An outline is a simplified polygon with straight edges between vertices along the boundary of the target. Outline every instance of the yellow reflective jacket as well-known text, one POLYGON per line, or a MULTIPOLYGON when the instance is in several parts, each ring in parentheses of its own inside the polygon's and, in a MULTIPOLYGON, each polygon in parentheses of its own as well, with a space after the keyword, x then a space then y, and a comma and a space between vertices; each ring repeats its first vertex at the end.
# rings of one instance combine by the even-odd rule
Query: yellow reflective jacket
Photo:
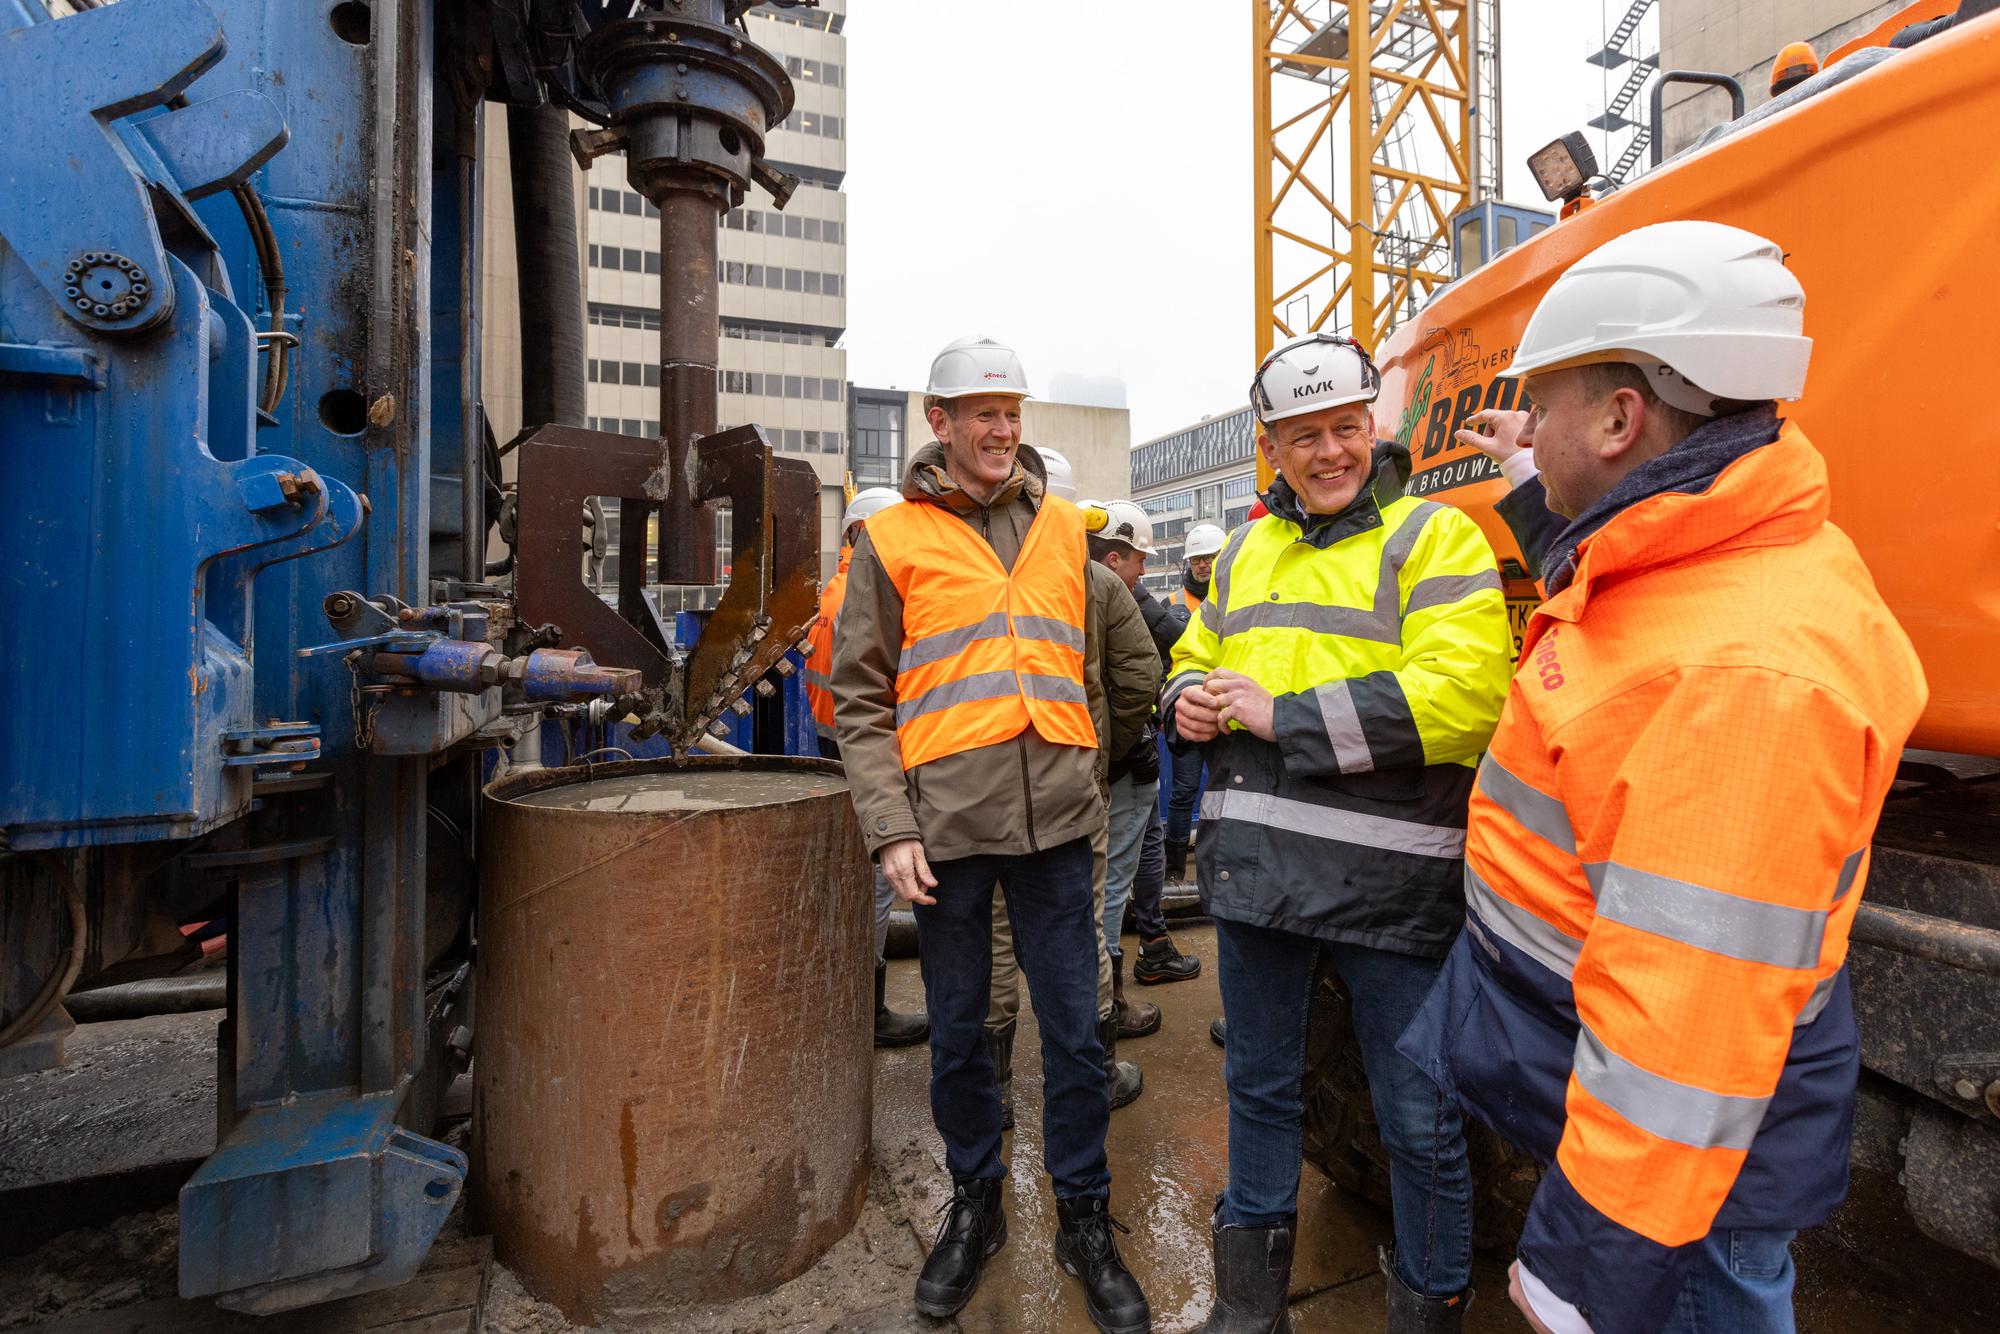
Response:
POLYGON ((1461 862, 1473 767, 1495 729, 1511 673, 1511 643, 1495 556, 1473 520, 1449 505, 1392 496, 1378 467, 1375 485, 1337 516, 1305 516, 1281 480, 1270 497, 1271 514, 1237 529, 1217 559, 1209 591, 1174 650, 1161 711, 1170 728, 1176 695, 1218 667, 1252 677, 1274 695, 1275 744, 1235 727, 1206 747, 1210 771, 1197 867, 1204 902, 1215 917, 1425 956, 1442 956, 1464 919, 1461 862))

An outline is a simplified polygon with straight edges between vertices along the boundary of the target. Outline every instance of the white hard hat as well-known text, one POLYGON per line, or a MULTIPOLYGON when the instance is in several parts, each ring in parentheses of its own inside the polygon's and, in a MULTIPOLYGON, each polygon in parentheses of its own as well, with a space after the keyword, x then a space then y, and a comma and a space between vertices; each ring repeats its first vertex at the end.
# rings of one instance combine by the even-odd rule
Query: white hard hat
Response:
POLYGON ((1185 537, 1183 556, 1189 559, 1217 555, 1226 543, 1226 535, 1221 527, 1208 523, 1200 523, 1189 529, 1185 537))
POLYGON ((1380 374, 1362 346, 1352 339, 1324 333, 1308 335, 1276 348, 1259 367, 1251 387, 1250 400, 1257 419, 1266 424, 1315 411, 1356 402, 1374 402, 1380 390, 1380 374))
POLYGON ((901 501, 903 497, 895 489, 877 486, 859 490, 849 502, 842 519, 842 534, 855 523, 863 521, 884 509, 901 501))
POLYGON ((1061 498, 1073 502, 1077 499, 1073 468, 1065 456, 1055 448, 1038 446, 1034 448, 1045 465, 1047 491, 1061 498))
POLYGON ((926 394, 947 399, 976 394, 1006 394, 1025 399, 1030 396, 1024 370, 1017 353, 985 336, 972 335, 955 340, 937 355, 931 368, 926 394))
POLYGON ((1781 247, 1754 233, 1712 221, 1684 220, 1648 225, 1614 238, 1578 260, 1549 288, 1530 319, 1507 374, 1516 375, 1593 363, 1628 361, 1646 370, 1654 390, 1671 404, 1702 415, 1715 415, 1721 401, 1795 400, 1802 395, 1813 341, 1803 334, 1804 289, 1784 263, 1781 247))
POLYGON ((1155 553, 1151 519, 1141 507, 1128 500, 1114 500, 1108 502, 1088 501, 1082 503, 1087 531, 1103 540, 1121 542, 1149 556, 1155 553))

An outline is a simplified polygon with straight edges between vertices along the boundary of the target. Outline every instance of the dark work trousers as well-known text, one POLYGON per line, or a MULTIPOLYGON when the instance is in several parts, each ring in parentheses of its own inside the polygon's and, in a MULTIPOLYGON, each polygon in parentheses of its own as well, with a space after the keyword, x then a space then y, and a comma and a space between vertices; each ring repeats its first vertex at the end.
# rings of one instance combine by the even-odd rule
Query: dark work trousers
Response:
POLYGON ((1135 933, 1141 943, 1167 934, 1162 908, 1165 878, 1162 822, 1155 806, 1149 813, 1149 820, 1144 833, 1131 889, 1131 900, 1135 933))
POLYGON ((1469 1283, 1471 1256, 1471 1178, 1459 1111, 1396 1045, 1441 970, 1442 962, 1217 918, 1216 925, 1220 988, 1228 1024, 1224 1071, 1229 1103, 1229 1179, 1222 1220, 1226 1226, 1267 1226, 1294 1217, 1300 1171, 1310 1002, 1321 954, 1329 956, 1351 995, 1353 1027, 1389 1164, 1396 1272, 1410 1288, 1430 1296, 1454 1295, 1469 1283))
POLYGON ((947 1148, 947 1166, 955 1180, 1002 1177, 1000 1102, 985 1034, 990 989, 992 896, 996 881, 1004 896, 1016 951, 1040 1032, 1044 1081, 1043 1152, 1056 1198, 1107 1197, 1110 1183, 1105 1147, 1109 1113, 1103 1050, 1098 1035, 1098 925, 1093 908, 1093 857, 1090 840, 1079 838, 1054 848, 1013 856, 984 855, 930 863, 937 882, 934 905, 913 904, 931 1026, 931 1101, 934 1123, 947 1148))
POLYGON ((1183 753, 1169 753, 1171 764, 1171 792, 1167 805, 1165 837, 1170 840, 1186 844, 1192 830, 1197 801, 1202 788, 1204 757, 1201 747, 1194 747, 1183 753))

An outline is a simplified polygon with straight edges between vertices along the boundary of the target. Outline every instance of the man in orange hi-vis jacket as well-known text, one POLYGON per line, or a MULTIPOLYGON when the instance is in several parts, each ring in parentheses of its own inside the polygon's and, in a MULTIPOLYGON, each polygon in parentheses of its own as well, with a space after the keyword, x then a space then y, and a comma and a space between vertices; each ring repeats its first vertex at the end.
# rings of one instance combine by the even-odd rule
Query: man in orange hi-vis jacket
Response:
POLYGON ((1512 1295, 1536 1329, 1559 1334, 1792 1330, 1790 1238, 1824 1219, 1844 1196, 1859 1051, 1844 962, 1876 820, 1927 692, 1918 661, 1848 538, 1829 522, 1828 474, 1819 453, 1774 404, 1802 394, 1811 344, 1802 334, 1804 293, 1773 242, 1722 224, 1684 220, 1640 228, 1587 254, 1549 289, 1513 359, 1535 405, 1523 435, 1541 477, 1521 482, 1511 500, 1539 490, 1568 524, 1539 555, 1547 599, 1532 619, 1504 713, 1471 795, 1466 868, 1467 927, 1401 1047, 1452 1097, 1548 1166, 1519 1243, 1512 1295))

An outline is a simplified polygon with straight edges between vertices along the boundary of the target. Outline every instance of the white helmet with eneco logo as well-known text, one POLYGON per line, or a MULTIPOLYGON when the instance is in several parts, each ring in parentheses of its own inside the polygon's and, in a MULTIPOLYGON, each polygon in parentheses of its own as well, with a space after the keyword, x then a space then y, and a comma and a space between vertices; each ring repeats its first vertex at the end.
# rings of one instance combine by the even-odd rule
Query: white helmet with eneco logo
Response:
POLYGON ((1073 469, 1066 456, 1053 447, 1035 446, 1035 450, 1043 462, 1045 468, 1047 489, 1049 493, 1074 503, 1077 495, 1073 469))
POLYGON ((1380 374, 1364 349, 1354 339, 1328 334, 1312 334, 1275 348, 1258 369, 1249 394, 1256 419, 1267 425, 1287 418, 1351 403, 1375 401, 1380 389, 1380 374))
POLYGON ((1640 366, 1661 398, 1692 413, 1713 415, 1729 401, 1794 400, 1802 396, 1813 340, 1803 335, 1804 292, 1776 244, 1751 232, 1710 221, 1678 220, 1642 227, 1610 240, 1577 261, 1549 288, 1531 317, 1507 373, 1518 375, 1585 364, 1622 361, 1640 366))
POLYGON ((1151 519, 1141 507, 1128 500, 1115 500, 1107 502, 1083 502, 1086 530, 1102 540, 1121 542, 1149 556, 1155 553, 1151 519))
POLYGON ((1024 399, 1030 396, 1026 376, 1018 355, 1011 349, 986 337, 974 335, 955 340, 938 354, 931 368, 926 395, 947 399, 978 394, 1006 394, 1024 399))
POLYGON ((1185 536, 1183 555, 1188 559, 1213 556, 1219 553, 1225 544, 1226 536, 1222 528, 1214 524, 1202 523, 1191 527, 1185 536))
POLYGON ((842 521, 843 535, 856 523, 864 521, 884 509, 901 501, 902 497, 898 491, 888 487, 871 487, 857 491, 846 508, 842 521))

